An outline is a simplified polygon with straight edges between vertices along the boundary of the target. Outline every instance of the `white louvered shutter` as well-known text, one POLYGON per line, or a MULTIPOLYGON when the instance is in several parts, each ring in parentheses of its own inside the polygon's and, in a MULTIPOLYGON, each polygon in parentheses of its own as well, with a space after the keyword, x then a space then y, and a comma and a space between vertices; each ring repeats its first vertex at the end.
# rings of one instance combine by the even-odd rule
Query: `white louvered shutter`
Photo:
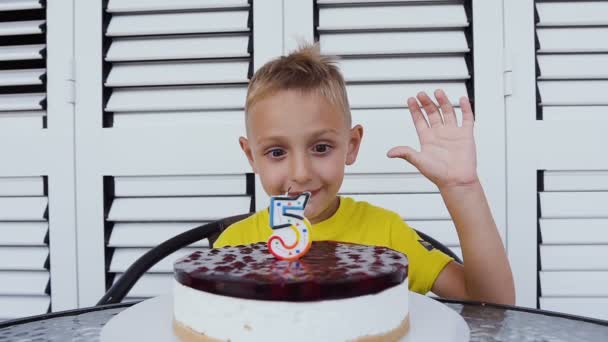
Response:
POLYGON ((106 47, 104 70, 108 72, 104 82, 104 91, 108 96, 104 116, 106 126, 125 127, 139 127, 147 125, 165 125, 204 123, 212 119, 242 118, 248 76, 252 62, 251 49, 251 11, 247 0, 217 1, 144 1, 110 0, 106 10, 109 20, 104 40, 106 47))
MULTIPOLYGON (((136 259, 148 250, 175 235, 209 221, 250 211, 253 194, 253 178, 246 174, 251 170, 238 145, 238 137, 245 134, 244 109, 247 83, 252 70, 253 48, 252 5, 246 0, 205 1, 110 0, 104 9, 99 5, 77 8, 77 34, 76 56, 88 56, 77 63, 78 82, 76 112, 84 117, 77 124, 77 164, 79 201, 88 204, 79 208, 79 257, 80 305, 93 305, 136 259), (98 16, 103 11, 103 20, 98 16)), ((129 299, 149 297, 169 291, 173 259, 192 250, 183 249, 159 263, 139 281, 129 295, 129 299)), ((205 241, 192 247, 206 248, 205 241)))
MULTIPOLYGON (((247 177, 242 175, 215 176, 147 177, 117 177, 113 179, 114 194, 107 220, 109 239, 107 246, 110 257, 108 271, 118 279, 127 268, 149 249, 187 230, 217 219, 250 212, 252 201, 251 194, 247 194, 247 177)), ((205 248, 209 246, 208 241, 199 241, 188 248, 183 248, 154 266, 136 285, 129 295, 130 298, 141 298, 154 296, 171 290, 171 280, 173 276, 173 263, 176 258, 190 254, 197 248, 205 248)))
MULTIPOLYGON (((430 94, 437 88, 444 89, 454 105, 458 106, 458 98, 462 96, 472 97, 473 82, 471 66, 472 46, 467 37, 471 32, 470 4, 430 1, 398 1, 392 2, 316 0, 318 20, 317 33, 322 53, 341 57, 339 64, 345 78, 354 124, 362 124, 365 130, 358 162, 348 170, 341 193, 396 211, 414 227, 434 237, 459 253, 458 244, 453 224, 436 187, 405 163, 387 159, 385 154, 391 147, 401 145, 419 146, 416 133, 406 108, 406 99, 422 90, 430 94)), ((459 121, 462 113, 457 109, 459 121)))
POLYGON ((608 196, 608 171, 547 171, 542 174, 544 187, 540 195, 540 215, 539 223, 542 242, 540 246, 540 260, 541 266, 540 277, 541 291, 540 304, 541 308, 604 319, 608 319, 608 291, 605 285, 608 280, 608 196))
POLYGON ((48 238, 49 226, 47 217, 48 213, 48 198, 45 192, 45 180, 41 177, 0 177, 0 320, 9 319, 32 315, 43 314, 49 311, 51 302, 50 293, 49 253, 48 238))
POLYGON ((72 83, 70 59, 73 54, 72 31, 72 3, 67 1, 50 1, 14 0, 0 2, 0 319, 12 318, 74 308, 77 304, 75 227, 74 122, 70 91, 72 83))
POLYGON ((608 163, 605 151, 608 141, 606 137, 608 101, 605 95, 608 90, 608 74, 605 66, 608 54, 605 36, 608 29, 608 3, 604 1, 557 1, 531 0, 508 3, 505 8, 507 21, 506 34, 508 50, 512 59, 513 81, 513 95, 507 100, 509 224, 510 255, 518 289, 518 303, 550 310, 604 319, 608 319, 608 294, 604 288, 608 275, 608 241, 605 233, 608 226, 608 163))
POLYGON ((536 1, 537 18, 536 33, 539 45, 537 50, 538 78, 538 118, 549 125, 555 138, 568 140, 570 145, 582 155, 571 162, 567 155, 558 150, 554 151, 548 161, 555 166, 543 167, 546 171, 540 175, 542 181, 539 196, 539 224, 541 237, 540 252, 540 308, 599 318, 608 320, 608 292, 605 285, 608 278, 608 162, 605 152, 606 142, 599 141, 608 128, 608 99, 605 95, 608 91, 608 1, 536 1), (601 145, 588 147, 582 135, 601 145), (595 126, 595 130, 588 130, 588 126, 595 126))
POLYGON ((42 128, 45 123, 46 109, 46 37, 45 33, 46 13, 41 1, 11 1, 0 3, 0 127, 20 129, 27 128, 42 128))

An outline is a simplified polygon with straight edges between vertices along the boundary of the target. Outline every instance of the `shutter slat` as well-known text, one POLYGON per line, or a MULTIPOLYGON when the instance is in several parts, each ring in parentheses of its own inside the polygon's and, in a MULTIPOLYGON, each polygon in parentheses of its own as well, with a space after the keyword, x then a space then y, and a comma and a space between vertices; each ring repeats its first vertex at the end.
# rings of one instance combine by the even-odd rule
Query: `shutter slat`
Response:
POLYGON ((0 11, 15 11, 20 10, 39 9, 44 7, 42 2, 38 0, 5 0, 0 3, 0 11))
POLYGON ((608 260, 608 245, 540 245, 541 259, 541 267, 543 271, 549 271, 553 270, 557 271, 580 270, 597 270, 608 271, 608 265, 605 260, 608 260))
POLYGON ((251 200, 250 196, 235 196, 233 197, 178 197, 156 198, 118 198, 114 200, 108 216, 108 220, 117 221, 167 221, 184 220, 199 221, 212 220, 234 215, 245 213, 249 211, 251 200))
POLYGON ((405 6, 371 6, 346 8, 342 7, 321 8, 319 11, 319 30, 341 30, 364 29, 376 29, 425 28, 456 28, 468 26, 468 20, 463 5, 445 5, 435 6, 413 5, 405 6))
POLYGON ((45 74, 45 69, 25 69, 23 70, 16 70, 0 71, 0 87, 5 86, 13 86, 30 85, 43 84, 41 76, 45 74))
POLYGON ((25 111, 21 112, 0 112, 0 130, 12 131, 19 130, 38 129, 43 128, 42 119, 46 115, 46 111, 25 111))
POLYGON ((226 124, 237 127, 242 126, 245 132, 244 123, 244 111, 161 111, 159 112, 114 112, 114 127, 141 127, 142 125, 149 126, 161 126, 166 127, 183 125, 194 126, 206 126, 210 123, 215 124, 226 124))
POLYGON ((41 103, 45 100, 46 94, 42 93, 34 93, 32 94, 16 94, 0 95, 0 112, 5 111, 37 110, 43 109, 41 103))
POLYGON ((541 73, 539 80, 564 79, 604 79, 608 78, 608 54, 577 54, 573 55, 538 55, 539 68, 541 73))
POLYGON ((49 254, 47 247, 0 247, 0 270, 16 270, 14 271, 29 270, 41 271, 45 270, 45 263, 49 254))
POLYGON ((608 90, 608 80, 591 80, 587 81, 539 81, 538 86, 541 97, 541 105, 545 106, 550 105, 608 105, 608 99, 605 95, 608 90))
POLYGON ((608 192, 541 192, 540 197, 542 218, 595 218, 608 217, 608 192))
POLYGON ((545 106, 543 109, 543 120, 590 120, 594 121, 601 120, 608 120, 608 112, 605 106, 545 106))
MULTIPOLYGON (((148 251, 148 249, 138 248, 121 248, 115 250, 110 266, 110 272, 120 273, 125 271, 141 256, 148 251)), ((173 265, 176 260, 192 253, 198 249, 190 248, 183 248, 178 251, 169 255, 159 262, 154 265, 148 272, 155 273, 161 272, 165 273, 169 273, 173 272, 173 265)))
POLYGON ((594 27, 592 28, 554 28, 546 29, 538 28, 537 32, 540 44, 539 53, 545 53, 576 52, 608 52, 608 40, 604 38, 608 35, 608 28, 600 28, 594 27))
POLYGON ((110 72, 105 85, 110 87, 131 86, 179 85, 198 84, 243 83, 248 81, 247 76, 249 61, 214 61, 210 62, 200 61, 195 62, 154 62, 140 63, 114 64, 110 72))
POLYGON ((608 244, 608 219, 539 219, 543 244, 608 244))
POLYGON ((50 306, 50 296, 0 296, 0 319, 9 319, 37 315, 47 313, 50 306))
POLYGON ((233 32, 239 32, 248 31, 248 22, 249 10, 243 10, 241 11, 211 12, 192 12, 133 15, 119 15, 112 16, 107 30, 106 35, 111 37, 122 36, 154 35, 169 34, 208 33, 233 32))
POLYGON ((30 60, 42 59, 43 57, 41 53, 42 50, 45 49, 45 45, 41 44, 37 44, 33 45, 9 46, 0 47, 0 61, 30 60))
MULTIPOLYGON (((154 247, 167 240, 186 231, 204 224, 207 222, 199 221, 201 222, 167 223, 119 223, 115 224, 108 245, 110 247, 154 247)), ((206 238, 193 244, 192 246, 201 247, 210 247, 206 238)))
POLYGON ((346 81, 372 81, 381 80, 385 81, 436 80, 464 80, 470 78, 464 56, 458 57, 422 57, 400 58, 377 58, 355 59, 344 59, 340 61, 339 65, 346 81))
POLYGON ((44 295, 47 287, 49 283, 50 277, 48 272, 9 271, 0 271, 0 296, 15 295, 44 295))
POLYGON ((550 298, 540 297, 540 308, 544 310, 563 312, 571 314, 608 320, 608 312, 605 308, 608 307, 608 297, 592 297, 584 298, 580 297, 568 298, 550 298))
POLYGON ((45 246, 45 237, 48 230, 48 222, 0 222, 0 246, 45 246))
POLYGON ((545 171, 544 176, 544 191, 608 191, 608 171, 545 171))
POLYGON ((352 109, 365 108, 404 108, 406 105, 406 99, 413 96, 422 91, 432 94, 435 90, 440 88, 444 90, 449 97, 452 103, 456 104, 459 98, 467 95, 466 87, 464 83, 408 83, 404 84, 394 83, 379 83, 377 84, 350 84, 346 87, 350 103, 352 109))
POLYGON ((115 89, 110 97, 106 109, 108 111, 145 111, 188 110, 243 109, 246 93, 246 86, 239 86, 237 87, 191 87, 157 88, 115 89))
POLYGON ((202 36, 196 37, 190 36, 180 37, 176 36, 162 37, 134 38, 115 39, 113 40, 106 56, 107 61, 168 60, 204 58, 210 58, 249 57, 248 48, 249 37, 245 35, 237 36, 202 36))
POLYGON ((44 190, 43 179, 40 177, 0 177, 0 196, 44 196, 44 190))
MULTIPOLYGON (((317 0, 317 4, 321 5, 321 7, 329 5, 344 4, 361 4, 386 3, 388 0, 317 0)), ((447 0, 391 0, 390 3, 401 3, 405 4, 410 3, 425 3, 430 5, 436 3, 445 3, 447 0)))
POLYGON ((540 2, 536 4, 539 17, 538 27, 549 26, 575 26, 598 25, 608 25, 608 21, 605 14, 608 13, 608 3, 600 1, 573 1, 571 2, 558 2, 544 3, 540 2))
POLYGON ((438 192, 437 187, 429 180, 419 173, 393 174, 346 174, 342 185, 340 189, 340 194, 363 193, 395 193, 414 192, 418 193, 427 192, 438 192))
POLYGON ((248 7, 249 5, 247 0, 207 0, 203 1, 199 0, 174 0, 170 1, 160 0, 110 0, 108 3, 107 11, 113 13, 149 11, 177 10, 196 9, 212 9, 219 8, 242 7, 248 7))
POLYGON ((327 33, 320 35, 321 53, 331 55, 353 55, 398 54, 433 53, 464 53, 469 51, 468 46, 464 32, 460 31, 433 31, 431 32, 387 32, 332 34, 327 33))
POLYGON ((41 221, 45 220, 44 216, 48 203, 48 199, 45 197, 0 197, 0 221, 41 221))
POLYGON ((43 32, 41 27, 45 24, 45 20, 33 20, 29 21, 0 22, 0 36, 28 35, 37 34, 42 34, 43 32))
POLYGON ((604 285, 608 283, 608 272, 573 271, 567 272, 561 271, 557 272, 549 271, 541 271, 540 276, 541 292, 543 297, 581 297, 608 296, 608 287, 604 285))
POLYGON ((411 220, 407 222, 411 227, 428 235, 448 247, 459 247, 459 241, 456 229, 452 220, 411 220))
POLYGON ((450 219, 449 214, 439 194, 380 194, 376 195, 352 195, 353 198, 360 201, 366 201, 370 203, 396 212, 402 216, 405 220, 420 220, 424 219, 431 220, 435 220, 450 219))
POLYGON ((245 175, 208 175, 204 176, 162 176, 156 177, 152 176, 146 177, 115 177, 115 196, 120 197, 143 197, 164 196, 229 195, 246 195, 246 180, 245 175))
MULTIPOLYGON (((171 293, 173 286, 173 273, 148 273, 150 274, 145 274, 140 278, 129 292, 126 298, 147 298, 171 293)), ((115 282, 123 275, 119 273, 115 279, 115 282)))

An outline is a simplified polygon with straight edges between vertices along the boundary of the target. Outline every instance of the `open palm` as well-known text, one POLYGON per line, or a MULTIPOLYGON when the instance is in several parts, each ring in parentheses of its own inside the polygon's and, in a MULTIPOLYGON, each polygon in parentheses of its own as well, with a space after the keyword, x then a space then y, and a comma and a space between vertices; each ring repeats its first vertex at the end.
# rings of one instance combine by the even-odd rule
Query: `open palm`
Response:
POLYGON ((441 189, 454 186, 460 186, 472 184, 478 181, 476 169, 476 150, 473 132, 474 122, 474 116, 468 99, 464 97, 460 99, 460 104, 463 114, 462 126, 458 126, 454 110, 445 93, 441 90, 436 90, 435 94, 439 107, 435 104, 427 94, 422 92, 417 95, 418 102, 415 98, 408 98, 408 106, 420 141, 421 151, 417 151, 409 146, 397 146, 388 151, 387 155, 392 158, 402 158, 409 162, 441 189), (424 109, 427 118, 421 109, 418 100, 424 109))

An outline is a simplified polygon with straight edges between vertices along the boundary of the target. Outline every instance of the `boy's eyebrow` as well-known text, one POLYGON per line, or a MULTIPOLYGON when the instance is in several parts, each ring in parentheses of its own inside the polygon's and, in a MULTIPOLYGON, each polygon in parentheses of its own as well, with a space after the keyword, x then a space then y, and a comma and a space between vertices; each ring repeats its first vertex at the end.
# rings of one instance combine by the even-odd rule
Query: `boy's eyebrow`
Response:
MULTIPOLYGON (((280 141, 287 138, 287 136, 285 135, 277 135, 275 136, 266 137, 259 139, 261 138, 258 138, 258 142, 259 144, 263 144, 267 142, 272 143, 276 141, 280 141)), ((335 129, 327 128, 313 133, 312 136, 313 138, 317 138, 326 134, 334 134, 339 135, 339 131, 335 129)))

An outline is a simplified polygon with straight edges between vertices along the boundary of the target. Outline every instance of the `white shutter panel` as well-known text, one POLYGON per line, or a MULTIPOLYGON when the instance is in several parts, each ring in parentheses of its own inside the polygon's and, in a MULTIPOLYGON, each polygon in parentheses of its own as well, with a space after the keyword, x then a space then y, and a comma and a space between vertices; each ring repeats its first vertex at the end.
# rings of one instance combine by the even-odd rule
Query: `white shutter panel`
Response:
POLYGON ((606 267, 596 260, 608 251, 604 230, 607 218, 606 191, 608 160, 605 156, 608 122, 604 119, 608 104, 602 93, 606 93, 606 69, 603 62, 608 54, 604 37, 607 26, 608 4, 604 1, 559 1, 535 0, 505 2, 505 17, 508 24, 505 33, 510 74, 507 80, 512 91, 507 98, 507 155, 509 231, 509 252, 516 282, 518 304, 600 318, 607 318, 608 310, 600 304, 606 301, 606 293, 600 288, 606 267))
POLYGON ((45 33, 46 15, 43 2, 33 1, 20 1, 16 2, 10 2, 0 6, 0 15, 3 19, 0 23, 0 128, 7 129, 23 128, 30 129, 41 128, 45 125, 46 107, 46 37, 45 33))
MULTIPOLYGON (((113 178, 113 189, 105 189, 114 194, 109 210, 106 227, 109 240, 107 245, 109 280, 114 276, 115 282, 127 268, 149 249, 176 235, 207 222, 230 216, 250 212, 253 195, 247 192, 247 177, 243 174, 239 175, 120 177, 113 178)), ((189 254, 197 248, 205 248, 209 246, 206 240, 195 243, 189 248, 183 248, 159 262, 145 275, 140 279, 129 295, 128 300, 149 297, 170 291, 173 274, 173 262, 178 258, 189 254)), ((112 182, 107 182, 107 186, 112 186, 112 182)))
POLYGON ((543 173, 544 191, 540 192, 540 219, 539 223, 541 236, 540 255, 540 279, 541 291, 540 304, 541 308, 604 319, 608 319, 608 311, 598 304, 608 300, 608 292, 605 285, 608 278, 608 265, 605 261, 608 257, 608 171, 601 172, 593 171, 547 171, 543 173))
POLYGON ((608 300, 608 294, 604 285, 608 276, 608 266, 605 261, 608 255, 608 167, 601 138, 608 127, 606 120, 608 104, 605 94, 608 89, 608 48, 605 37, 608 32, 608 3, 597 1, 536 1, 536 9, 538 16, 536 31, 538 41, 537 58, 537 118, 546 125, 547 138, 543 147, 551 152, 542 154, 542 182, 539 187, 540 267, 540 308, 605 319, 608 319, 608 309, 600 304, 608 300), (566 139, 573 150, 584 151, 579 158, 562 158, 570 152, 553 142, 557 139, 562 140, 566 139))
POLYGON ((103 83, 107 101, 104 105, 105 126, 124 127, 137 127, 155 125, 204 123, 212 119, 242 120, 246 89, 252 61, 251 29, 251 10, 248 1, 179 1, 175 2, 110 0, 106 9, 109 19, 104 42, 106 49, 104 71, 108 73, 103 83))
MULTIPOLYGON (((340 193, 396 211, 412 226, 432 236, 450 247, 458 247, 458 241, 452 222, 436 187, 405 163, 386 158, 386 153, 391 147, 401 145, 420 146, 406 107, 406 99, 422 91, 432 94, 435 89, 443 88, 455 106, 460 96, 472 97, 471 43, 467 40, 470 30, 469 4, 434 1, 396 1, 392 2, 317 0, 316 7, 318 18, 317 34, 323 54, 336 55, 341 58, 339 64, 345 78, 354 124, 362 124, 365 129, 364 139, 357 162, 348 170, 340 193)), ((462 114, 457 107, 459 121, 462 114)))
POLYGON ((45 193, 45 180, 41 177, 0 177, 0 320, 47 313, 50 308, 50 267, 48 237, 49 226, 47 217, 48 213, 48 198, 45 193))
POLYGON ((566 120, 570 119, 605 120, 608 107, 608 100, 605 95, 608 88, 608 43, 605 38, 608 34, 608 22, 605 18, 608 13, 608 3, 599 1, 566 1, 557 3, 553 2, 537 2, 536 8, 538 12, 539 19, 536 32, 540 46, 537 52, 537 58, 539 71, 538 84, 540 113, 545 120, 566 120))
MULTIPOLYGON (((247 192, 247 173, 250 169, 239 148, 238 135, 245 135, 244 110, 246 90, 253 62, 253 14, 251 2, 246 0, 207 1, 195 0, 164 1, 152 0, 111 0, 106 3, 76 4, 76 55, 84 56, 75 67, 78 78, 76 110, 76 156, 79 203, 88 203, 78 207, 79 297, 81 306, 93 305, 108 287, 146 250, 181 232, 215 219, 249 211, 253 191, 247 192)), ((171 275, 172 260, 186 249, 156 265, 129 294, 130 298, 144 298, 167 291, 171 275)))

